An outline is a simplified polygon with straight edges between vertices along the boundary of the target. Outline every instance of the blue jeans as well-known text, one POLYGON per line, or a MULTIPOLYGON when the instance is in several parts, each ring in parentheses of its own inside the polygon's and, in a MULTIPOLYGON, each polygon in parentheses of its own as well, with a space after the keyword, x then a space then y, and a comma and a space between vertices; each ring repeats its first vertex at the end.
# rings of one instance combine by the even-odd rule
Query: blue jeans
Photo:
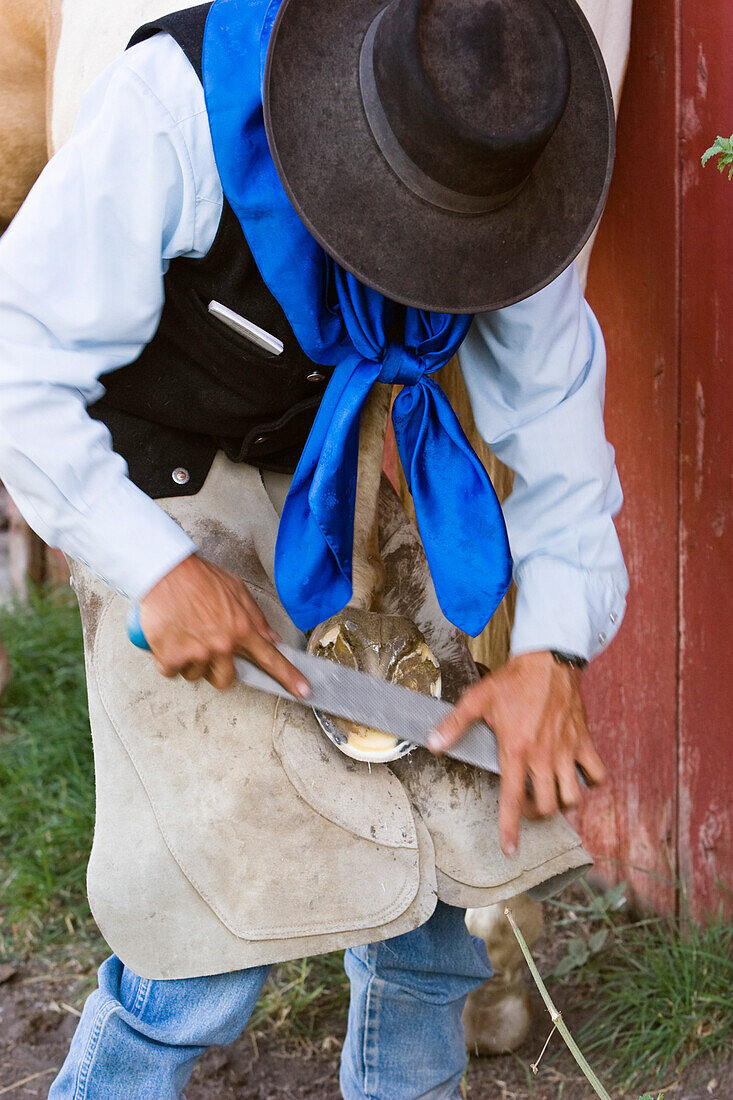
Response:
MULTIPOLYGON (((347 951, 344 963, 352 986, 348 1030, 342 1054, 341 1087, 345 1100, 449 1100, 457 1094, 466 1059, 461 1017, 466 995, 492 975, 484 943, 467 933, 463 911, 440 903, 430 920, 415 931, 381 943, 347 951)), ((87 1000, 66 1061, 49 1093, 49 1100, 179 1100, 198 1057, 211 1045, 230 1045, 245 1028, 269 972, 268 966, 209 977, 163 981, 140 979, 113 955, 100 966, 98 988, 87 1000)))

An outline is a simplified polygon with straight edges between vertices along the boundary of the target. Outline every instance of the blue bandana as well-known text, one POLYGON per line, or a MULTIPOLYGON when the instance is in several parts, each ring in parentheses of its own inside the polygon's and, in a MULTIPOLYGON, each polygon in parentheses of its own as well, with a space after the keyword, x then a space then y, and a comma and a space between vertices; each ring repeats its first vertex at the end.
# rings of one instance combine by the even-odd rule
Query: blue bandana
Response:
POLYGON ((261 275, 285 313, 302 350, 316 363, 335 367, 299 463, 280 519, 274 575, 281 600, 293 621, 305 631, 340 611, 351 599, 354 518, 360 413, 373 383, 402 384, 392 414, 398 448, 440 606, 448 619, 472 636, 483 630, 510 585, 512 564, 501 507, 486 472, 467 439, 443 391, 428 376, 449 362, 467 333, 472 318, 406 309, 402 343, 390 342, 387 335, 399 307, 346 272, 329 257, 304 227, 283 189, 270 154, 263 121, 262 82, 268 42, 281 0, 214 0, 206 25, 203 60, 204 86, 216 162, 225 195, 236 214, 261 275))

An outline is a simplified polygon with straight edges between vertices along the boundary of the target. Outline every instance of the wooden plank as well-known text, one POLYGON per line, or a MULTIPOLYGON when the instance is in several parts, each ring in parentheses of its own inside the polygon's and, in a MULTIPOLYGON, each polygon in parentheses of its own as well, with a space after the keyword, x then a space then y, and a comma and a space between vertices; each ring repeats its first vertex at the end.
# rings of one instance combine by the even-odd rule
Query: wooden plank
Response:
POLYGON ((681 551, 680 810, 680 867, 688 886, 692 911, 700 914, 724 901, 729 915, 733 913, 733 742, 733 678, 729 669, 733 640, 733 600, 731 538, 733 531, 733 267, 733 185, 711 167, 701 170, 700 156, 718 134, 729 136, 733 128, 733 6, 729 0, 683 0, 682 74, 682 242, 680 523, 681 551))
POLYGON ((678 0, 645 0, 635 5, 629 68, 620 114, 616 176, 590 268, 589 299, 602 324, 608 348, 607 429, 616 451, 626 502, 618 525, 633 583, 626 622, 618 641, 587 675, 587 694, 591 726, 612 777, 605 789, 591 794, 576 821, 590 851, 600 859, 596 867, 610 881, 622 877, 644 898, 661 909, 673 905, 673 890, 657 879, 632 871, 629 864, 668 878, 676 859, 677 528, 678 327, 678 252, 675 232, 678 190, 675 157, 678 0))

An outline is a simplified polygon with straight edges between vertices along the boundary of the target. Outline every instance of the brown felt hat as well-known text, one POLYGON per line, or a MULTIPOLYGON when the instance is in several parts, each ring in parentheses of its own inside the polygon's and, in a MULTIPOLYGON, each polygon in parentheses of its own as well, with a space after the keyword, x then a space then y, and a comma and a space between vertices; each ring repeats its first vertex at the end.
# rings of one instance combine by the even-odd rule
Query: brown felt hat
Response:
POLYGON ((363 282, 401 303, 439 311, 474 313, 509 305, 542 288, 568 266, 588 239, 603 210, 611 177, 615 142, 612 94, 600 49, 576 0, 392 0, 284 0, 271 35, 264 81, 264 115, 270 147, 280 178, 301 219, 326 251, 363 282))

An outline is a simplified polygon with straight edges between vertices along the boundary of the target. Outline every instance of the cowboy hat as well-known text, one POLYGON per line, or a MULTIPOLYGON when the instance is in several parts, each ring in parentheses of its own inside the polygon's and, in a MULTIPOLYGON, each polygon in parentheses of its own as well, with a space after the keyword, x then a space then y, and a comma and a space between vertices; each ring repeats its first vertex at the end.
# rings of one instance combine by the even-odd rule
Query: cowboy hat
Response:
POLYGON ((311 234, 339 264, 369 286, 405 305, 452 313, 474 313, 509 305, 541 289, 570 264, 591 234, 603 210, 611 178, 614 150, 614 104, 602 56, 588 23, 575 0, 391 0, 284 0, 271 33, 263 85, 264 118, 271 152, 286 193, 311 234))

